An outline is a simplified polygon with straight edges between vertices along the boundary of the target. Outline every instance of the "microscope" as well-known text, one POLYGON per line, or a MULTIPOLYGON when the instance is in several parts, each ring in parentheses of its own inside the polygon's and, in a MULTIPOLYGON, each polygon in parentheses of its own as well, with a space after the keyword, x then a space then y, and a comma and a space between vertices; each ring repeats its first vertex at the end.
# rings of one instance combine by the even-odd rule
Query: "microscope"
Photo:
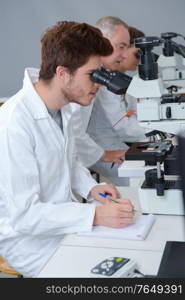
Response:
POLYGON ((185 129, 185 96, 181 94, 176 92, 171 88, 166 89, 165 83, 158 70, 158 62, 155 58, 155 55, 152 51, 155 46, 160 46, 164 43, 166 43, 166 39, 153 36, 151 37, 144 37, 135 39, 135 47, 140 48, 141 52, 140 57, 140 63, 138 66, 138 74, 134 76, 129 86, 128 85, 127 93, 133 97, 137 98, 137 117, 140 122, 140 125, 148 129, 153 130, 157 130, 172 134, 177 134, 180 130, 185 129))
MULTIPOLYGON (((178 133, 185 125, 185 97, 180 94, 174 94, 165 88, 164 81, 159 75, 158 68, 158 63, 155 55, 152 51, 154 47, 159 46, 166 40, 156 37, 144 37, 135 40, 135 46, 141 50, 140 54, 141 62, 138 67, 138 74, 132 78, 118 71, 111 72, 102 68, 91 73, 91 80, 105 85, 107 89, 116 94, 121 94, 125 91, 132 96, 138 99, 137 106, 137 116, 141 125, 151 130, 172 134, 178 133)), ((177 146, 170 139, 168 140, 164 134, 160 140, 152 142, 146 142, 134 143, 125 154, 124 171, 124 176, 136 177, 143 177, 145 174, 145 180, 140 185, 138 190, 141 209, 142 213, 148 213, 180 215, 184 214, 183 200, 181 189, 181 182, 178 175, 177 160, 177 146), (136 169, 132 169, 133 164, 128 165, 128 162, 142 162, 142 176, 136 169)))
POLYGON ((161 35, 161 39, 163 39, 163 47, 162 52, 164 53, 160 55, 157 61, 161 75, 162 78, 164 82, 165 87, 170 90, 172 89, 174 93, 185 93, 185 51, 185 46, 182 45, 177 43, 172 40, 173 38, 182 37, 184 40, 185 38, 183 35, 172 32, 168 32, 166 33, 162 33, 161 35), (177 54, 181 60, 181 63, 184 68, 184 69, 180 70, 178 70, 177 61, 177 56, 174 55, 177 54))
MULTIPOLYGON (((167 89, 164 78, 161 77, 158 68, 158 64, 152 51, 154 47, 167 43, 167 37, 163 38, 153 37, 146 37, 135 39, 135 46, 141 50, 141 60, 138 69, 138 73, 131 82, 126 92, 137 99, 137 116, 141 126, 155 130, 162 131, 169 134, 176 135, 185 128, 185 96, 176 92, 172 89, 167 89)), ((175 144, 172 139, 163 139, 157 142, 137 143, 132 145, 130 149, 126 152, 125 161, 142 161, 144 162, 145 178, 138 190, 140 204, 142 213, 148 213, 180 215, 184 215, 183 201, 181 187, 181 181, 179 177, 179 172, 177 167, 178 145, 175 144)))
POLYGON ((144 168, 146 168, 144 182, 142 179, 138 191, 139 201, 142 213, 148 213, 174 215, 184 215, 184 210, 181 186, 181 180, 179 176, 179 166, 177 162, 178 158, 178 146, 174 146, 171 140, 163 140, 155 142, 144 142, 134 143, 125 154, 125 161, 143 161, 144 168))

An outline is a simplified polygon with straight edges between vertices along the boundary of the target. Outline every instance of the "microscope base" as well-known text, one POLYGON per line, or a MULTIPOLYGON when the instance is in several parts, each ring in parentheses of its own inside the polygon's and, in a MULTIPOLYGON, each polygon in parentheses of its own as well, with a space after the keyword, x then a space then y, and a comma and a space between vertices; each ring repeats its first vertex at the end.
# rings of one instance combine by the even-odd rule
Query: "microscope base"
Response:
POLYGON ((141 188, 138 189, 139 201, 142 213, 164 214, 169 215, 184 215, 185 213, 184 207, 183 204, 182 191, 179 189, 173 189, 165 190, 164 192, 164 196, 157 196, 156 191, 156 189, 144 188, 145 189, 141 188))

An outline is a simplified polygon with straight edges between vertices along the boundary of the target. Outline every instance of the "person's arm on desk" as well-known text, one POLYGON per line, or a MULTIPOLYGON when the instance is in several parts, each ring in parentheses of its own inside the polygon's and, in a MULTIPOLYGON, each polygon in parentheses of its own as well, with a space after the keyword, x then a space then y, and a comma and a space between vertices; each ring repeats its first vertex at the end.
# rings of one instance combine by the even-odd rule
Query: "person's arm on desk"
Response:
POLYGON ((127 226, 133 223, 134 212, 134 208, 130 200, 126 199, 119 199, 119 193, 114 185, 110 184, 106 184, 108 185, 99 185, 92 188, 91 192, 91 196, 95 199, 101 202, 104 205, 97 206, 95 212, 94 220, 93 225, 99 225, 117 228, 122 228, 127 226), (100 193, 102 193, 117 201, 114 202, 105 198, 101 197, 100 193))
POLYGON ((127 150, 116 150, 108 151, 109 150, 105 151, 105 153, 102 159, 103 161, 108 162, 120 163, 120 164, 124 161, 124 157, 127 150))

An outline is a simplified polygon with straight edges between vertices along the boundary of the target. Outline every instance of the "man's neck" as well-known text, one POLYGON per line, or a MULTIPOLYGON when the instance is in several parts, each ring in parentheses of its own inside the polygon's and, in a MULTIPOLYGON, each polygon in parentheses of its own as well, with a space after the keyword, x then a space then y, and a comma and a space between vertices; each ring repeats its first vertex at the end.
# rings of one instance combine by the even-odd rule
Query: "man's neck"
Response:
POLYGON ((34 87, 36 91, 45 104, 47 108, 51 110, 56 111, 60 109, 65 105, 69 103, 62 93, 61 89, 56 85, 54 81, 47 83, 43 80, 39 80, 38 82, 34 84, 34 87))

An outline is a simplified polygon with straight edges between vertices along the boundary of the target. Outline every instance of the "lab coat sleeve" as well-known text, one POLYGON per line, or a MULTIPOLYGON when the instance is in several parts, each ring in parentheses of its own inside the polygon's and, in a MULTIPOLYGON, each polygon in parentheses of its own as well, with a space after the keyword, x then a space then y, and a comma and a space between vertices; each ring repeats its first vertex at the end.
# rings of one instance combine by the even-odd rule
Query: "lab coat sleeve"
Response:
POLYGON ((58 235, 83 231, 89 231, 92 227, 95 211, 95 206, 92 204, 85 204, 72 202, 71 199, 68 199, 64 192, 62 195, 58 195, 59 199, 57 203, 52 202, 52 199, 43 199, 39 175, 39 169, 34 151, 32 136, 30 134, 26 134, 24 130, 8 129, 0 129, 0 139, 1 143, 0 150, 0 170, 0 207, 4 207, 5 214, 2 216, 11 222, 12 230, 25 234, 34 235, 58 235))
POLYGON ((105 152, 102 147, 97 144, 89 135, 88 133, 84 132, 83 133, 83 134, 76 136, 75 140, 76 148, 76 154, 78 158, 82 163, 87 168, 93 165, 103 156, 105 152))
POLYGON ((85 113, 89 114, 84 110, 82 113, 81 107, 75 105, 75 109, 73 111, 73 133, 75 137, 75 144, 76 154, 78 158, 82 163, 85 167, 89 167, 94 164, 102 157, 104 153, 104 149, 95 142, 89 135, 86 131, 85 125, 83 121, 84 115, 85 113))
POLYGON ((72 119, 71 117, 72 125, 72 131, 70 135, 73 136, 74 145, 72 155, 72 171, 71 175, 72 181, 72 189, 78 194, 87 199, 90 191, 92 187, 98 184, 92 177, 89 171, 86 167, 90 166, 97 162, 104 154, 104 150, 86 133, 85 125, 83 121, 85 116, 88 120, 88 111, 84 110, 82 113, 81 106, 72 104, 69 109, 72 109, 72 119), (83 115, 87 113, 87 115, 83 115))
MULTIPOLYGON (((72 183, 72 187, 75 192, 81 196, 86 199, 92 200, 92 199, 88 197, 92 188, 95 186, 99 185, 93 178, 90 173, 88 169, 84 167, 80 161, 76 160, 73 165, 72 183)), ((105 183, 101 183, 100 185, 101 185, 105 183)))

